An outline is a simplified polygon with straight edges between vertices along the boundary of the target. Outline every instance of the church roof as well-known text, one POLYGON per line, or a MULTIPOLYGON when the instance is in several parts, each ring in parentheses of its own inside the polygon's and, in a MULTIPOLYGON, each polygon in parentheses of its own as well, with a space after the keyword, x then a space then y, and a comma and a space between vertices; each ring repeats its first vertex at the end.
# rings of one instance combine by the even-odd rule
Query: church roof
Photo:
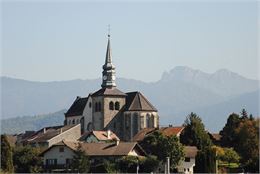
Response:
POLYGON ((65 114, 65 117, 75 116, 82 115, 85 107, 88 100, 88 97, 80 98, 82 97, 77 97, 73 104, 72 105, 69 109, 65 114))
POLYGON ((99 90, 93 93, 91 96, 125 96, 127 95, 118 89, 114 87, 112 88, 102 88, 99 90))
POLYGON ((125 111, 153 111, 157 112, 157 110, 143 95, 139 92, 128 92, 130 93, 125 93, 127 94, 126 101, 126 106, 125 111))

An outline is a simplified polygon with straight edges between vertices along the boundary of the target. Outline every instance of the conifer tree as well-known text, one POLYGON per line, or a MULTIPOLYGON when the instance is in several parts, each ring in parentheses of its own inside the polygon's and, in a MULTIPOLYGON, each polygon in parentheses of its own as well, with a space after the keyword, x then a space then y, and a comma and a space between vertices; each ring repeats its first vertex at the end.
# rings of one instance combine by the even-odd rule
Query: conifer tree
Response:
POLYGON ((1 169, 6 172, 11 173, 13 172, 13 166, 12 153, 12 149, 10 144, 7 139, 7 136, 5 135, 1 135, 1 169))

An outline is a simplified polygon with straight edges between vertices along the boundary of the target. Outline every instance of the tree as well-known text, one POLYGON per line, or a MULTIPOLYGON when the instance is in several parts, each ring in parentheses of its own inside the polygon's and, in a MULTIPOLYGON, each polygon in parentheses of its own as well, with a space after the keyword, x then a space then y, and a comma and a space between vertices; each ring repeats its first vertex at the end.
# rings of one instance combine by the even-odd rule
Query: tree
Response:
POLYGON ((126 156, 121 158, 117 161, 117 164, 120 172, 125 173, 135 173, 137 170, 137 166, 139 165, 139 161, 138 157, 134 156, 126 156))
POLYGON ((227 122, 224 127, 220 132, 221 138, 221 144, 226 147, 231 147, 235 146, 238 142, 237 131, 236 131, 239 125, 241 120, 239 115, 234 113, 233 113, 228 117, 227 122))
POLYGON ((156 171, 158 169, 160 162, 161 161, 157 160, 157 157, 152 155, 149 155, 149 156, 145 158, 140 160, 139 163, 140 161, 140 173, 150 173, 156 171))
POLYGON ((151 134, 144 138, 144 139, 141 143, 141 145, 146 151, 149 155, 153 155, 157 157, 158 160, 165 162, 167 157, 170 157, 170 161, 171 167, 172 170, 176 168, 179 163, 184 157, 184 148, 182 144, 180 143, 179 139, 175 136, 163 136, 159 131, 155 131, 155 132, 151 134))
POLYGON ((204 148, 212 145, 211 139, 210 138, 208 134, 205 130, 204 125, 202 122, 201 118, 194 113, 192 112, 186 119, 184 123, 185 128, 181 134, 180 139, 183 144, 188 145, 195 146, 199 149, 203 149, 204 148))
POLYGON ((241 119, 244 120, 248 119, 248 115, 247 111, 243 108, 241 112, 241 119))
POLYGON ((241 161, 244 165, 248 172, 259 172, 259 120, 249 120, 249 119, 240 123, 238 129, 236 130, 237 132, 237 136, 239 137, 238 142, 234 147, 237 152, 241 155, 241 161))
POLYGON ((238 161, 239 163, 240 157, 237 152, 232 149, 234 148, 224 148, 224 155, 220 157, 221 160, 226 162, 230 165, 231 162, 237 163, 238 161))
POLYGON ((75 155, 73 156, 72 163, 72 170, 75 172, 82 173, 86 173, 88 172, 90 168, 90 164, 89 159, 85 152, 85 151, 82 150, 82 147, 80 143, 79 144, 76 151, 74 151, 75 155))
POLYGON ((216 173, 216 153, 215 149, 214 149, 210 147, 206 147, 202 150, 198 151, 197 155, 196 155, 194 171, 197 173, 216 173))
POLYGON ((8 141, 6 135, 1 135, 1 169, 6 172, 14 173, 13 172, 13 168, 14 170, 13 165, 12 154, 12 150, 11 146, 8 141))
POLYGON ((22 147, 17 147, 14 149, 13 160, 15 168, 15 172, 18 173, 37 173, 42 171, 42 161, 40 157, 39 158, 40 153, 40 149, 31 147, 29 146, 23 146, 25 147, 20 146, 22 147))

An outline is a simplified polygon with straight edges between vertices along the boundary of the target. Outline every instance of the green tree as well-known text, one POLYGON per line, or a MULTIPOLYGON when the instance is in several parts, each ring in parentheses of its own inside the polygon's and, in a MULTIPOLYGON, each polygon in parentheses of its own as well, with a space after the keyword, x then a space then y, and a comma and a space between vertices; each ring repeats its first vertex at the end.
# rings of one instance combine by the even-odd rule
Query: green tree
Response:
POLYGON ((82 147, 80 143, 79 144, 76 151, 74 151, 75 155, 73 157, 71 167, 72 165, 72 170, 75 172, 83 173, 87 173, 88 172, 90 168, 90 164, 89 159, 86 153, 82 149, 82 147))
POLYGON ((241 155, 241 162, 245 167, 248 173, 249 172, 259 172, 259 120, 249 120, 248 118, 248 120, 241 122, 237 130, 237 136, 239 137, 238 142, 234 147, 237 152, 241 155))
POLYGON ((234 147, 238 142, 237 129, 241 121, 240 116, 237 114, 233 113, 228 117, 227 122, 224 127, 220 132, 221 138, 221 144, 226 147, 234 147))
POLYGON ((149 156, 140 160, 140 171, 138 172, 143 173, 149 173, 154 172, 158 169, 160 162, 161 161, 157 160, 157 157, 152 155, 149 155, 149 156))
POLYGON ((203 149, 198 151, 195 161, 195 165, 194 170, 196 173, 216 173, 216 153, 215 149, 214 149, 210 147, 206 147, 203 149))
POLYGON ((240 158, 240 157, 237 152, 232 149, 234 148, 224 148, 224 153, 220 158, 220 160, 228 163, 229 165, 231 162, 235 163, 239 162, 240 158))
POLYGON ((17 147, 14 149, 13 160, 15 168, 15 172, 18 173, 37 173, 42 171, 42 161, 40 157, 39 158, 40 153, 40 149, 31 147, 29 146, 23 146, 25 147, 20 146, 22 147, 17 147))
POLYGON ((14 168, 13 165, 12 154, 12 150, 11 146, 8 141, 6 135, 1 135, 1 168, 4 172, 8 172, 12 173, 14 168))
POLYGON ((182 144, 180 143, 179 139, 175 136, 163 136, 159 131, 155 131, 155 132, 151 134, 144 138, 144 140, 140 143, 141 145, 146 151, 149 155, 154 155, 156 156, 158 160, 165 162, 167 157, 170 157, 170 161, 171 167, 172 170, 176 168, 179 163, 184 157, 184 148, 182 144))
POLYGON ((248 119, 248 115, 247 111, 243 108, 241 112, 241 119, 244 120, 248 119))
POLYGON ((120 172, 125 173, 135 173, 137 170, 137 166, 139 165, 139 161, 138 157, 134 156, 127 156, 123 157, 118 160, 117 161, 118 168, 120 172))
POLYGON ((204 124, 202 122, 201 118, 194 113, 192 112, 186 119, 184 123, 185 128, 181 134, 180 139, 183 144, 188 145, 195 146, 199 149, 203 149, 204 148, 212 145, 211 139, 210 138, 208 134, 205 130, 204 124))

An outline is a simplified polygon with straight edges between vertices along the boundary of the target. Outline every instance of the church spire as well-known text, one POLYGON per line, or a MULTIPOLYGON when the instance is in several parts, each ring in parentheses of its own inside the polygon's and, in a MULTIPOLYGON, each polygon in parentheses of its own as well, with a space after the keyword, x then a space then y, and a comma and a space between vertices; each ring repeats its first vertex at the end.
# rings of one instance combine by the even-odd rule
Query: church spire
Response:
POLYGON ((102 79, 103 77, 102 84, 102 88, 109 88, 116 87, 115 78, 116 80, 115 73, 115 67, 112 63, 112 58, 110 42, 110 33, 108 33, 108 38, 107 49, 106 53, 105 64, 103 66, 103 70, 102 75, 103 75, 102 79))

